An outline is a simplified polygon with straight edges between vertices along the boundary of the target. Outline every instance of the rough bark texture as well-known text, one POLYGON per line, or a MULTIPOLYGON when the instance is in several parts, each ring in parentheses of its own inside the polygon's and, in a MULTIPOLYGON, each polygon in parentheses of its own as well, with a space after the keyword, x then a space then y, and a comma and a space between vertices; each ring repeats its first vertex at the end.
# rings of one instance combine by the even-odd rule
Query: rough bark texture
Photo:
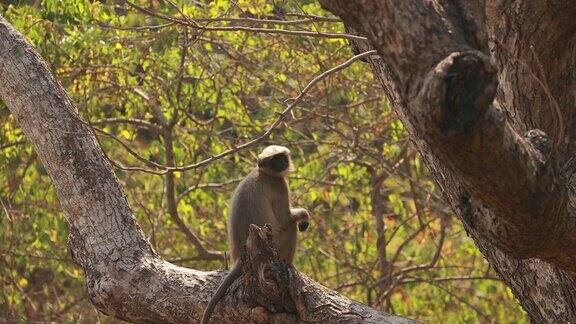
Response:
MULTIPOLYGON (((209 299, 226 272, 204 272, 175 266, 161 259, 152 249, 140 229, 109 163, 105 158, 90 127, 80 117, 66 94, 29 43, 0 16, 0 96, 17 119, 28 139, 33 145, 52 180, 62 207, 70 225, 69 245, 73 259, 84 269, 89 297, 98 309, 111 316, 133 322, 148 322, 186 323, 198 321, 209 299)), ((248 246, 248 262, 243 275, 216 309, 213 319, 219 323, 255 322, 260 323, 321 322, 364 323, 407 323, 411 321, 380 312, 346 298, 314 282, 296 271, 293 267, 278 261, 270 244, 269 230, 252 229, 248 246)))
POLYGON ((576 221, 572 177, 576 114, 574 107, 576 100, 574 64, 576 59, 576 7, 571 1, 437 0, 378 1, 362 0, 321 0, 322 5, 343 19, 348 29, 368 38, 367 43, 355 42, 354 46, 360 50, 376 49, 381 55, 368 60, 449 203, 487 259, 510 287, 534 322, 564 323, 576 321, 576 221))

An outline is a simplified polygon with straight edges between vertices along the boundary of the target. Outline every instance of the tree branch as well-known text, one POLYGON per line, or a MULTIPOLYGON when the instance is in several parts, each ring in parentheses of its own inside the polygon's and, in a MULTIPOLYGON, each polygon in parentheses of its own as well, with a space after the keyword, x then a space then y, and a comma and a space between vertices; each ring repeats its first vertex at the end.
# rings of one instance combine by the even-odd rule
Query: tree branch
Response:
POLYGON ((149 129, 150 130, 159 133, 161 130, 159 126, 155 124, 148 121, 139 119, 131 118, 107 118, 95 121, 91 121, 91 124, 96 126, 114 124, 129 124, 149 129))
POLYGON ((321 38, 338 39, 365 40, 365 38, 360 36, 340 33, 327 33, 304 30, 292 30, 242 26, 215 26, 215 27, 204 25, 200 25, 196 20, 186 16, 182 19, 169 16, 158 13, 139 6, 133 3, 127 2, 128 5, 133 8, 148 15, 162 19, 172 23, 175 23, 184 26, 203 31, 237 31, 257 33, 278 34, 321 38))
MULTIPOLYGON (((204 258, 206 260, 216 260, 224 258, 224 254, 217 251, 211 251, 205 248, 204 245, 195 233, 187 226, 179 215, 175 189, 175 179, 173 171, 168 171, 165 176, 165 192, 169 214, 172 219, 177 225, 180 230, 184 233, 186 237, 195 247, 199 256, 204 258)), ((163 131, 162 133, 165 151, 166 162, 168 166, 173 166, 175 162, 172 131, 173 131, 172 126, 167 125, 163 127, 163 131)))

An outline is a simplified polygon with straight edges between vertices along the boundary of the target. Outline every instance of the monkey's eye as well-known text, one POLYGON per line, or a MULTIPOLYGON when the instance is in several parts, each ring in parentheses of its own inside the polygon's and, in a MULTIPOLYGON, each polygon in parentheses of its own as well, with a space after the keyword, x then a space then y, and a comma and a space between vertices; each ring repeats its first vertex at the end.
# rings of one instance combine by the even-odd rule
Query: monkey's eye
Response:
POLYGON ((289 160, 286 154, 279 154, 274 156, 270 159, 270 165, 269 163, 271 169, 276 172, 281 172, 287 169, 289 165, 289 160))

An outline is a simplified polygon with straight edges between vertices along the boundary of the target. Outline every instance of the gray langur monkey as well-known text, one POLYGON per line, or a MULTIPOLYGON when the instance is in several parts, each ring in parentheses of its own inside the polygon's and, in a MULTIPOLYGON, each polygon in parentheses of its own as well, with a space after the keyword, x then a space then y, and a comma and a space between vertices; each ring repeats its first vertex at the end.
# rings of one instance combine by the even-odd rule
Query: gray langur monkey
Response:
POLYGON ((208 324, 211 315, 216 305, 233 282, 240 276, 242 267, 242 259, 240 255, 247 240, 250 225, 254 224, 260 227, 268 223, 272 228, 273 239, 279 259, 291 264, 296 250, 297 229, 304 232, 309 226, 309 213, 305 208, 291 208, 289 188, 286 179, 288 173, 294 171, 289 149, 282 146, 272 145, 265 148, 258 156, 257 166, 239 183, 232 197, 228 225, 229 252, 233 266, 212 297, 203 315, 201 323, 208 324))

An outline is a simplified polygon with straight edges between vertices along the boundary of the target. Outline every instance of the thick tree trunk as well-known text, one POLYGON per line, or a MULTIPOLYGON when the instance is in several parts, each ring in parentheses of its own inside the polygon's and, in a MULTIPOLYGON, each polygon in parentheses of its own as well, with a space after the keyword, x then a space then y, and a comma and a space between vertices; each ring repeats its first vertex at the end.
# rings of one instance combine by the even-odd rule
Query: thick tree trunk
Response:
POLYGON ((348 29, 368 38, 368 43, 354 43, 360 50, 375 49, 381 54, 368 60, 446 198, 484 255, 510 287, 534 322, 566 323, 576 321, 576 224, 572 176, 576 112, 574 105, 576 101, 574 64, 576 59, 576 7, 571 1, 481 0, 430 1, 426 0, 393 1, 389 0, 321 0, 322 5, 343 19, 348 29))
MULTIPOLYGON (((0 96, 17 119, 28 139, 35 148, 53 182, 60 202, 70 225, 70 251, 74 260, 84 269, 90 301, 100 310, 109 315, 132 322, 156 322, 179 323, 197 322, 213 292, 226 272, 204 272, 175 266, 161 259, 149 245, 137 223, 124 194, 89 125, 82 120, 66 94, 29 43, 0 16, 0 96)), ((255 322, 286 323, 305 321, 313 322, 372 323, 407 323, 411 321, 374 310, 366 306, 348 299, 300 274, 292 267, 278 261, 269 245, 271 241, 267 231, 253 230, 247 248, 248 261, 243 276, 233 286, 227 296, 216 309, 213 319, 221 323, 255 322)))

